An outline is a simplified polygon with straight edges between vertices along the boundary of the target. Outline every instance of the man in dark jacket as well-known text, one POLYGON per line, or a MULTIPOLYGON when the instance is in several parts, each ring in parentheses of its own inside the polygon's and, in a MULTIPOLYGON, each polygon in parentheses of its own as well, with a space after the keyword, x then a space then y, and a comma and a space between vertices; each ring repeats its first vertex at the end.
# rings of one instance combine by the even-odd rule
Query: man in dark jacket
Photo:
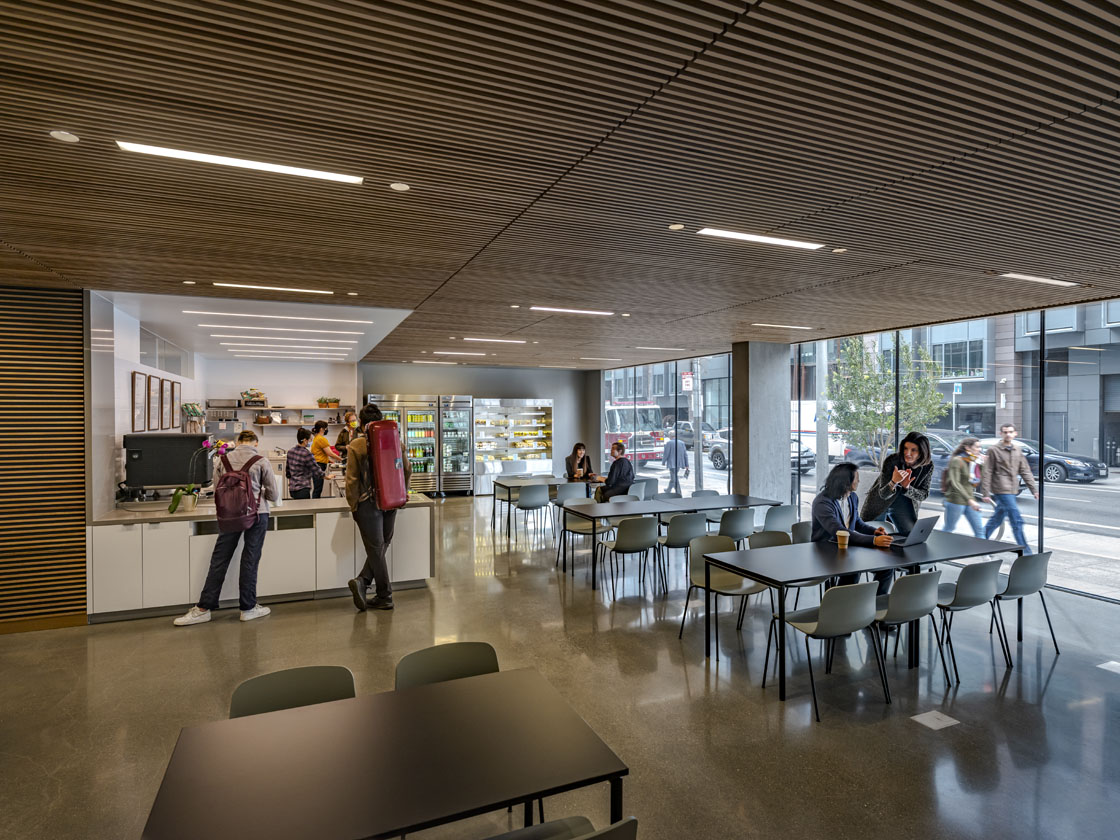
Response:
POLYGON ((616 441, 611 447, 611 454, 614 459, 603 487, 597 493, 597 498, 602 501, 606 501, 615 496, 626 494, 634 481, 634 473, 632 463, 625 457, 625 444, 616 441))

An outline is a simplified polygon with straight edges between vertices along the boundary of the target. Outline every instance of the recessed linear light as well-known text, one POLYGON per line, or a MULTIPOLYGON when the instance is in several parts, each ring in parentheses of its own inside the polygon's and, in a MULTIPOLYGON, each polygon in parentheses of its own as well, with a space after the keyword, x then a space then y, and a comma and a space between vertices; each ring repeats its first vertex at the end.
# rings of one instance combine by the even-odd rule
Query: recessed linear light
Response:
POLYGON ((358 331, 336 330, 312 329, 273 327, 260 327, 241 325, 197 324, 197 326, 204 328, 214 328, 244 330, 255 330, 275 332, 296 332, 305 333, 328 334, 364 335, 364 332, 358 331))
MULTIPOLYGON (((181 310, 185 314, 193 314, 214 315, 228 317, 236 317, 312 321, 357 324, 373 324, 373 321, 318 317, 298 316, 288 316, 242 313, 235 313, 211 311, 181 310)), ((244 329, 262 329, 255 327, 240 327, 244 329)))
POLYGON ((350 296, 356 296, 359 294, 356 292, 347 292, 347 295, 350 296))
POLYGON ((62 130, 53 130, 48 132, 49 136, 62 142, 73 143, 79 142, 80 138, 73 133, 62 130))
POLYGON ((1020 280, 1063 287, 1070 287, 1082 285, 1075 282, 1055 279, 1046 277, 1036 276, 1017 273, 1003 273, 998 276, 1002 278, 1020 280))
POLYGON ((845 253, 846 253, 848 249, 846 248, 840 247, 842 248, 836 248, 832 249, 832 253, 840 254, 845 253))
POLYGON ((637 347, 635 349, 643 350, 658 351, 688 352, 686 348, 679 348, 657 347, 637 347))
POLYGON ((290 341, 341 344, 357 344, 358 342, 354 340, 336 339, 324 339, 300 337, 279 336, 242 335, 230 334, 210 334, 209 337, 228 338, 240 338, 257 340, 268 339, 290 341))
POLYGON ((821 249, 825 244, 812 243, 794 240, 709 228, 703 228, 697 232, 704 235, 748 241, 763 244, 769 244, 811 250, 821 249))
MULTIPOLYGON (((346 358, 350 353, 334 353, 327 350, 311 350, 303 351, 297 347, 296 355, 313 355, 327 357, 346 358)), ((255 349, 250 352, 261 354, 269 354, 292 355, 292 352, 287 350, 279 350, 275 351, 269 350, 259 350, 255 349)), ((233 353, 248 352, 245 350, 226 347, 227 351, 233 353)))
POLYGON ((118 140, 116 143, 121 150, 164 157, 285 174, 308 177, 353 184, 363 184, 362 177, 289 166, 166 148, 128 142, 118 140))
POLYGON ((268 360, 288 360, 311 361, 322 361, 341 362, 342 360, 329 356, 293 355, 269 355, 247 354, 236 354, 230 358, 267 359, 268 360))
POLYGON ((483 352, 473 352, 451 351, 432 351, 432 355, 445 355, 468 356, 486 356, 487 354, 483 352))
POLYGON ((1071 346, 1066 349, 1100 352, 1106 352, 1106 349, 1102 348, 1087 347, 1081 346, 1071 346))
POLYGON ((814 329, 813 327, 803 326, 760 323, 751 323, 752 326, 768 328, 803 330, 810 330, 814 329))
POLYGON ((580 360, 599 361, 622 361, 622 358, 611 358, 589 357, 580 357, 580 360))
POLYGON ((576 369, 576 366, 560 365, 539 365, 539 368, 565 369, 576 369))
POLYGON ((456 365, 456 362, 441 361, 433 360, 415 360, 411 363, 416 364, 424 364, 447 365, 456 365))
POLYGON ((313 347, 309 347, 301 345, 266 344, 242 342, 221 342, 219 346, 237 347, 272 348, 290 350, 296 350, 310 352, 343 351, 347 354, 353 349, 339 346, 313 347))
POLYGON ((609 316, 615 313, 612 311, 585 310, 564 308, 559 308, 540 306, 530 306, 530 310, 551 312, 588 315, 609 316))
POLYGON ((197 281, 191 281, 187 280, 189 281, 182 281, 184 285, 195 285, 197 281))
POLYGON ((225 287, 286 292, 334 295, 332 290, 309 289, 282 287, 277 287, 243 284, 219 282, 213 282, 212 285, 218 287, 225 287))
POLYGON ((113 329, 109 328, 91 328, 91 331, 98 332, 113 332, 113 329))
POLYGON ((489 338, 473 338, 465 337, 461 340, 473 342, 502 343, 525 344, 526 340, 493 339, 489 338))

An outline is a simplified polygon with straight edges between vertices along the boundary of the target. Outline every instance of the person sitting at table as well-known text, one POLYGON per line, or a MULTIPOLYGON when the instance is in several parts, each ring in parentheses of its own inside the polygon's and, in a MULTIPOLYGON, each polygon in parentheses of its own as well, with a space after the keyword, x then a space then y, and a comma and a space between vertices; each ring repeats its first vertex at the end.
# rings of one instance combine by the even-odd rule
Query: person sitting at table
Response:
POLYGON ((587 453, 585 443, 577 442, 574 447, 571 454, 565 458, 565 475, 570 480, 586 480, 594 475, 593 467, 587 453))
MULTIPOLYGON (((856 491, 860 482, 856 464, 844 462, 835 466, 828 475, 823 488, 813 500, 811 541, 835 540, 837 531, 843 530, 849 532, 849 544, 866 546, 889 547, 892 540, 883 527, 873 528, 860 518, 858 497, 856 491)), ((893 574, 887 570, 875 573, 875 578, 879 583, 879 594, 886 594, 893 574)), ((837 581, 841 584, 850 584, 858 582, 858 574, 840 576, 837 581)))
POLYGON ((631 462, 625 458, 625 445, 617 441, 611 445, 610 455, 614 458, 604 485, 596 490, 596 501, 604 502, 615 496, 626 494, 634 481, 634 471, 631 462))

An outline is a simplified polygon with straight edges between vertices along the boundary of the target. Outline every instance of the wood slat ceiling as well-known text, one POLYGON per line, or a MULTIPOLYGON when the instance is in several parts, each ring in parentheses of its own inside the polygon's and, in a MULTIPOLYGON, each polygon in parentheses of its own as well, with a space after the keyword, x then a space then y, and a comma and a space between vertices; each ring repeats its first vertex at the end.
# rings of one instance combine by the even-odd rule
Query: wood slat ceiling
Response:
POLYGON ((526 345, 490 345, 474 363, 600 365, 579 356, 613 357, 633 363, 680 355, 635 350, 641 344, 719 353, 740 339, 804 340, 1120 296, 1120 178, 1120 6, 1095 0, 876 0, 761 0, 746 2, 435 0, 431 2, 0 2, 0 281, 177 294, 188 279, 195 293, 233 298, 211 280, 356 291, 338 302, 416 309, 367 359, 398 362, 464 346, 448 336, 524 338, 526 345), (128 154, 115 148, 116 139, 361 175, 367 183, 354 186, 128 154), (828 248, 809 252, 699 237, 703 225, 824 242, 828 248), (990 271, 1065 276, 1086 284, 1072 289, 997 280, 990 271), (528 310, 531 304, 615 310, 611 318, 550 315, 528 310), (806 324, 812 333, 752 327, 753 322, 806 324), (75 132, 82 142, 68 145, 46 137, 52 128, 75 132), (407 193, 387 189, 394 180, 413 185, 407 193))

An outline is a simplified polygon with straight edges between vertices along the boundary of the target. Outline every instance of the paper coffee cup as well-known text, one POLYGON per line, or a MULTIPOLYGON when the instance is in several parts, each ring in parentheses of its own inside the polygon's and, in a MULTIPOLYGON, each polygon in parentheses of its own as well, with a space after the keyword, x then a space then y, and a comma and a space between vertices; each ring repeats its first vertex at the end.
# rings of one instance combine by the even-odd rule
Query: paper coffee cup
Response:
POLYGON ((837 541, 839 548, 844 549, 848 548, 849 536, 849 532, 845 530, 841 530, 836 532, 837 541))

